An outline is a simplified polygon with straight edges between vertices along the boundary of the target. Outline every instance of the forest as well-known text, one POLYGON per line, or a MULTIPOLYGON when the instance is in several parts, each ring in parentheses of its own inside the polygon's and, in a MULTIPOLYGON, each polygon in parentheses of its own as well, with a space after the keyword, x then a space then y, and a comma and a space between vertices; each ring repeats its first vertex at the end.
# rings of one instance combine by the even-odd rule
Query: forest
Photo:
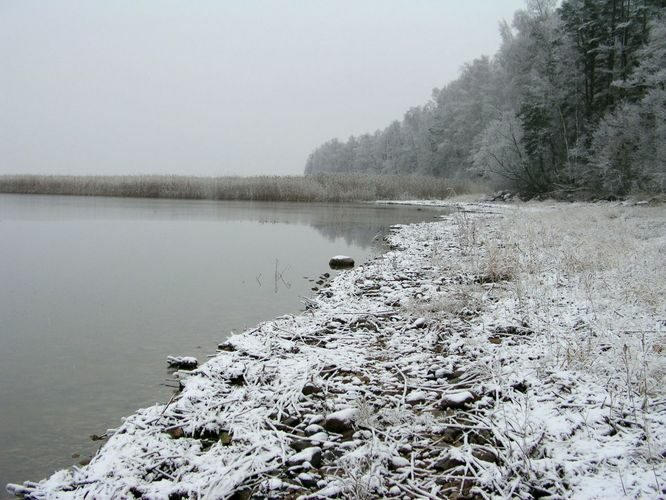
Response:
POLYGON ((524 9, 516 12, 511 23, 500 22, 501 46, 493 57, 482 56, 464 65, 457 79, 434 91, 428 103, 408 109, 403 118, 374 133, 327 141, 308 156, 305 175, 323 172, 419 175, 451 179, 480 179, 494 187, 512 189, 528 197, 553 194, 582 198, 590 196, 612 198, 637 193, 663 193, 666 189, 666 0, 563 0, 559 5, 553 0, 528 0, 524 9))

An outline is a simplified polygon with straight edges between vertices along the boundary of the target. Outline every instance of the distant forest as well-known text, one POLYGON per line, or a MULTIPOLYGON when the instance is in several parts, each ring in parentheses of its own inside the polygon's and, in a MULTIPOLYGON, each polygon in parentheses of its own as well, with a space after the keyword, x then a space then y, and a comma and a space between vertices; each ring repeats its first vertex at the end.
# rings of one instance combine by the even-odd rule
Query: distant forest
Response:
POLYGON ((558 9, 552 0, 528 0, 525 9, 516 12, 511 25, 505 22, 500 25, 502 44, 495 57, 481 57, 464 66, 458 79, 434 91, 429 103, 409 109, 401 120, 371 134, 350 137, 346 142, 334 139, 318 147, 307 159, 305 175, 322 172, 426 175, 450 179, 481 178, 495 186, 514 189, 528 195, 560 192, 622 197, 636 191, 659 193, 666 192, 666 0, 564 0, 558 9))

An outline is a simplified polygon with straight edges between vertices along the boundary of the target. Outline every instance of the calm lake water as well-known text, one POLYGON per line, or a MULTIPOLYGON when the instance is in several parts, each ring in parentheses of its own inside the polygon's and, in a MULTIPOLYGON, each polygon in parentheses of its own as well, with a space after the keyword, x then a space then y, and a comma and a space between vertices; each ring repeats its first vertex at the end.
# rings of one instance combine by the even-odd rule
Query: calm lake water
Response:
POLYGON ((4 483, 37 480, 93 454, 98 445, 88 437, 119 425, 121 417, 143 407, 168 400, 173 391, 164 384, 170 376, 165 359, 169 354, 195 355, 202 362, 228 334, 282 314, 302 310, 301 297, 311 295, 312 279, 328 271, 328 259, 335 254, 352 255, 359 263, 378 251, 372 240, 391 224, 432 220, 440 211, 393 206, 155 200, 15 195, 0 195, 0 496, 5 495, 4 483), (276 267, 282 278, 275 280, 276 267))

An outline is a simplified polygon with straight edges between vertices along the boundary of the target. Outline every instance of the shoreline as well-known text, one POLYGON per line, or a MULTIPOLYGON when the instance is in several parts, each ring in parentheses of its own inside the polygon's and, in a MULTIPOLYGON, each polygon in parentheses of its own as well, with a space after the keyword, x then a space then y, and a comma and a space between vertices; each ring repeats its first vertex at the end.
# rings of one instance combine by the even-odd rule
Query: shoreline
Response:
MULTIPOLYGON (((532 496, 660 496, 666 486, 666 403, 660 377, 665 370, 663 270, 655 275, 657 291, 638 290, 633 300, 608 294, 608 282, 626 263, 598 268, 582 254, 563 255, 561 269, 548 263, 552 256, 526 246, 523 234, 544 230, 542 216, 609 211, 608 222, 614 224, 647 214, 641 221, 651 239, 640 249, 662 259, 666 242, 666 228, 647 207, 475 204, 442 202, 459 210, 438 221, 395 227, 387 238, 389 252, 340 275, 308 301, 309 307, 303 315, 284 315, 221 343, 219 354, 183 378, 183 390, 168 403, 140 410, 122 424, 87 466, 58 472, 41 482, 10 486, 13 493, 34 498, 114 497, 118 496, 244 498, 252 494, 274 497, 385 496, 443 497, 532 496)), ((557 233, 533 236, 552 254, 560 251, 557 233)))

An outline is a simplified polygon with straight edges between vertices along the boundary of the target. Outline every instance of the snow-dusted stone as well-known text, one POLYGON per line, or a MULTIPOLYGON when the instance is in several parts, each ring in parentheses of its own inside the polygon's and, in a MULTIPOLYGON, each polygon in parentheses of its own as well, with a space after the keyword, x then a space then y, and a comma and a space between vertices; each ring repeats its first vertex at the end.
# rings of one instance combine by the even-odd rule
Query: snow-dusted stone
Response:
POLYGON ((420 328, 425 328, 427 325, 427 321, 426 319, 421 317, 417 319, 411 324, 409 328, 411 329, 420 328))
POLYGON ((277 490, 279 490, 285 488, 285 483, 281 480, 277 478, 271 478, 267 480, 266 485, 267 489, 272 491, 277 490))
POLYGON ((312 442, 308 439, 300 439, 294 441, 290 443, 290 447, 298 452, 302 451, 310 447, 312 447, 312 442))
POLYGON ((408 394, 406 398, 406 402, 410 405, 415 405, 427 402, 428 396, 426 392, 422 391, 414 391, 408 394))
POLYGON ((397 469, 410 466, 410 461, 403 457, 398 456, 394 456, 390 458, 390 464, 393 469, 397 469))
POLYGON ((433 468, 438 471, 448 471, 456 467, 465 465, 465 462, 457 458, 451 456, 447 456, 438 460, 433 464, 433 468))
POLYGON ((218 349, 219 351, 232 352, 236 351, 236 347, 232 344, 227 341, 226 341, 219 344, 218 345, 218 349))
POLYGON ((318 386, 310 382, 309 382, 304 385, 304 386, 302 390, 302 394, 306 396, 313 394, 317 394, 322 392, 322 389, 318 386))
POLYGON ((286 461, 289 466, 301 465, 307 462, 313 466, 313 467, 318 468, 321 464, 321 453, 322 451, 320 447, 309 447, 292 456, 286 461))
POLYGON ((319 443, 325 443, 329 438, 328 434, 324 431, 310 435, 309 438, 312 443, 312 444, 316 445, 319 443))
POLYGON ((493 463, 498 463, 499 460, 497 454, 491 450, 485 447, 477 447, 472 450, 472 455, 479 460, 486 462, 493 463))
POLYGON ((444 368, 440 368, 435 370, 434 374, 436 379, 443 379, 441 378, 448 379, 453 378, 454 374, 451 370, 444 368))
POLYGON ((331 258, 329 262, 329 266, 334 269, 351 268, 355 265, 354 259, 348 256, 338 255, 331 258))
POLYGON ((309 436, 315 434, 322 432, 324 429, 321 425, 315 424, 310 424, 312 425, 308 425, 304 430, 304 433, 309 436))
POLYGON ((288 416, 283 419, 281 423, 284 425, 292 428, 298 426, 301 422, 302 421, 298 418, 293 416, 288 416))
POLYGON ((309 419, 308 424, 321 424, 325 419, 324 415, 318 414, 316 415, 312 415, 309 419))
POLYGON ((342 433, 353 429, 353 425, 357 412, 356 408, 348 408, 332 413, 327 416, 323 427, 329 432, 342 433))
POLYGON ((402 490, 397 486, 394 486, 389 489, 389 495, 392 496, 399 496, 402 494, 402 490))
POLYGON ((168 366, 175 368, 182 369, 195 369, 198 365, 198 361, 195 357, 185 356, 167 356, 167 362, 168 366))
POLYGON ((20 498, 27 497, 34 492, 34 488, 27 487, 25 486, 12 483, 8 483, 6 486, 6 492, 10 494, 20 498))
POLYGON ((406 443, 403 443, 398 446, 398 451, 401 453, 408 454, 406 453, 411 453, 413 448, 412 447, 410 444, 406 443))
POLYGON ((297 476, 298 481, 304 486, 304 487, 309 488, 317 486, 317 478, 315 475, 308 473, 302 473, 297 476))
POLYGON ((469 404, 473 402, 477 399, 477 396, 470 391, 462 391, 458 392, 452 393, 443 396, 440 402, 440 408, 443 409, 463 409, 469 404))

